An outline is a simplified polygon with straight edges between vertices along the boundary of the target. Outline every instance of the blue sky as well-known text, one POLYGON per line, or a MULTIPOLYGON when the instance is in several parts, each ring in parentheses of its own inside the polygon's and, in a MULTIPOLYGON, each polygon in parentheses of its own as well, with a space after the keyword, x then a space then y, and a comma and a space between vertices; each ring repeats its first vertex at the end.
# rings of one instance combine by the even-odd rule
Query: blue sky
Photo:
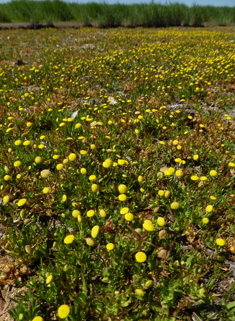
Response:
MULTIPOLYGON (((190 6, 194 4, 203 5, 223 6, 228 6, 232 7, 235 6, 235 0, 172 0, 169 2, 173 3, 177 2, 186 4, 186 5, 190 6)), ((151 1, 147 0, 105 0, 106 3, 111 3, 109 4, 116 3, 124 3, 128 4, 137 3, 148 3, 151 1)), ((66 1, 71 2, 82 3, 93 2, 90 0, 91 1, 83 0, 79 0, 81 1, 76 0, 72 1, 73 0, 66 1)), ((0 3, 4 3, 9 2, 11 1, 4 0, 0 0, 0 3)), ((164 4, 167 2, 165 1, 155 1, 156 3, 160 3, 164 4)), ((94 2, 98 2, 99 3, 101 1, 94 0, 94 2)))

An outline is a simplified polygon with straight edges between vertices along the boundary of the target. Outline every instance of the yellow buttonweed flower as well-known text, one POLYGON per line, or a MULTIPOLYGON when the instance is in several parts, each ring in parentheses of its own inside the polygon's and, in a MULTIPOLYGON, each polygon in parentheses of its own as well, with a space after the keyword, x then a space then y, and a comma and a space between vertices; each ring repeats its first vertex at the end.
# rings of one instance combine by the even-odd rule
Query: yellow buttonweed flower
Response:
POLYGON ((16 140, 14 144, 17 146, 19 146, 21 144, 21 140, 16 140))
POLYGON ((19 200, 17 205, 19 206, 23 206, 26 202, 27 200, 24 198, 19 200))
POLYGON ((43 193, 45 194, 49 193, 50 189, 47 187, 43 189, 43 193))
POLYGON ((66 202, 67 198, 67 195, 63 195, 62 198, 62 202, 66 202))
POLYGON ((118 163, 119 165, 123 165, 126 164, 126 161, 122 159, 118 159, 118 163))
POLYGON ((130 221, 132 221, 134 217, 132 213, 128 213, 126 214, 125 215, 125 220, 130 221))
POLYGON ((222 246, 226 245, 225 244, 225 242, 222 238, 218 238, 216 241, 217 245, 222 246))
POLYGON ((159 196, 163 196, 164 195, 164 191, 163 190, 159 190, 158 193, 159 196))
POLYGON ((218 199, 216 197, 212 196, 210 196, 210 199, 214 200, 218 199))
POLYGON ((29 140, 25 140, 27 141, 24 141, 23 145, 26 146, 30 145, 30 141, 29 140))
POLYGON ((14 161, 14 167, 18 167, 22 164, 21 163, 20 161, 16 161, 15 163, 14 161))
POLYGON ((193 158, 194 160, 198 160, 199 159, 199 155, 194 155, 193 158))
POLYGON ((50 171, 48 170, 43 170, 41 171, 41 175, 44 179, 45 178, 49 177, 50 173, 50 171))
POLYGON ((202 221, 204 224, 208 224, 209 223, 209 219, 207 218, 203 218, 202 221))
POLYGON ((210 176, 214 177, 215 176, 217 175, 217 171, 213 170, 210 171, 210 176))
POLYGON ((4 178, 5 181, 9 181, 11 177, 9 176, 11 175, 5 175, 4 178))
POLYGON ((194 176, 191 176, 191 180, 195 181, 199 179, 200 178, 196 175, 192 175, 194 176))
POLYGON ((10 196, 4 196, 3 199, 3 201, 5 204, 8 203, 10 198, 8 197, 10 196))
POLYGON ((125 201, 127 198, 125 194, 120 194, 119 197, 120 202, 121 201, 125 201))
POLYGON ((170 169, 168 169, 164 171, 164 175, 169 176, 173 173, 172 172, 170 169))
POLYGON ((183 172, 180 170, 176 170, 175 175, 178 177, 182 177, 183 176, 183 172))
POLYGON ((75 153, 71 153, 68 158, 69 158, 70 161, 74 161, 76 158, 76 154, 75 153))
POLYGON ((68 163, 68 159, 64 159, 63 162, 64 165, 68 163))
POLYGON ((118 189, 120 193, 121 194, 125 194, 127 190, 127 189, 126 185, 122 184, 121 183, 118 187, 118 189))
POLYGON ((82 221, 82 216, 79 214, 77 217, 78 222, 81 223, 82 221))
POLYGON ((173 145, 178 145, 179 141, 178 143, 178 140, 174 140, 173 143, 173 145))
POLYGON ((140 174, 140 176, 138 176, 138 182, 141 183, 143 182, 143 178, 140 174))
POLYGON ((164 195, 167 200, 169 198, 171 193, 169 192, 171 191, 165 191, 164 195))
POLYGON ((92 181, 96 180, 96 176, 94 175, 90 175, 89 178, 90 181, 92 181))
POLYGON ((124 215, 128 213, 129 212, 129 208, 127 207, 125 207, 120 210, 120 214, 124 215))
POLYGON ((157 224, 160 226, 164 226, 166 223, 164 218, 160 217, 158 217, 157 220, 157 224))
POLYGON ((103 167, 106 168, 108 168, 112 166, 113 165, 113 161, 110 159, 106 159, 103 163, 103 167))
POLYGON ((105 210, 101 209, 100 212, 100 216, 102 217, 106 217, 106 213, 105 210))
POLYGON ((63 164, 59 164, 56 166, 57 170, 62 170, 63 168, 63 164))
POLYGON ((33 126, 32 125, 32 123, 31 122, 27 122, 26 126, 29 127, 33 126))
POLYGON ((235 163, 231 162, 229 162, 228 166, 233 167, 235 167, 235 163))
POLYGON ((109 251, 113 250, 114 248, 114 244, 113 243, 109 243, 106 245, 106 249, 109 251))
POLYGON ((46 280, 46 284, 52 283, 51 282, 53 278, 53 275, 49 275, 46 280))
POLYGON ((206 181, 207 179, 207 177, 205 176, 203 176, 201 177, 200 178, 201 181, 206 181))
POLYGON ((43 321, 43 318, 41 316, 38 316, 34 317, 32 321, 43 321))
POLYGON ((64 243, 66 244, 70 244, 74 241, 75 237, 74 235, 69 235, 64 238, 64 243))
POLYGON ((89 217, 93 217, 95 213, 95 211, 93 210, 89 210, 87 213, 88 218, 89 217))
POLYGON ((79 152, 83 155, 86 155, 87 153, 87 151, 83 150, 82 150, 79 152))
POLYGON ((67 305, 61 305, 58 309, 58 315, 61 319, 65 319, 69 314, 70 312, 70 307, 67 305))
POLYGON ((93 239, 91 238, 86 238, 85 240, 88 246, 94 246, 95 243, 93 239))
POLYGON ((207 213, 208 212, 212 212, 213 208, 213 206, 212 205, 208 205, 206 208, 207 213))
POLYGON ((81 215, 81 212, 78 210, 73 210, 72 215, 75 219, 76 217, 77 219, 78 215, 81 215))
POLYGON ((97 192, 98 190, 98 185, 96 184, 92 184, 92 187, 91 188, 92 192, 97 192))
POLYGON ((143 290, 139 289, 135 289, 135 294, 139 296, 144 296, 145 292, 143 290))
POLYGON ((39 156, 38 155, 35 159, 35 163, 38 164, 42 162, 42 158, 39 156))
POLYGON ((138 252, 135 254, 135 258, 137 262, 142 263, 146 261, 147 257, 145 253, 143 252, 138 252))
POLYGON ((55 160, 59 158, 59 155, 53 155, 53 159, 55 159, 55 160))
POLYGON ((170 206, 172 208, 170 209, 177 210, 180 206, 181 205, 177 202, 172 202, 170 206))
POLYGON ((154 227, 151 220, 145 220, 143 224, 143 228, 148 231, 154 231, 154 227))
POLYGON ((97 225, 96 225, 92 228, 91 233, 91 235, 93 239, 96 238, 99 232, 100 227, 97 225))
POLYGON ((85 168, 81 168, 80 172, 82 172, 80 173, 84 175, 88 172, 87 171, 85 168))

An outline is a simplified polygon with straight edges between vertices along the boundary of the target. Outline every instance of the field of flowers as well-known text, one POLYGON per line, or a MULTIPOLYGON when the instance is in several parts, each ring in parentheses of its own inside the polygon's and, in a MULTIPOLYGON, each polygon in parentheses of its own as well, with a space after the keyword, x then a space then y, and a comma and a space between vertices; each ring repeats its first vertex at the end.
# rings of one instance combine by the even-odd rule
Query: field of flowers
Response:
POLYGON ((51 320, 166 320, 235 320, 235 226, 234 222, 235 200, 235 154, 233 117, 235 81, 235 35, 233 27, 221 27, 198 29, 181 27, 162 29, 94 29, 88 28, 59 30, 51 29, 2 31, 0 35, 0 220, 0 294, 0 320, 46 321, 51 320), (9 308, 4 292, 22 288, 27 289, 13 299, 18 303, 9 308))

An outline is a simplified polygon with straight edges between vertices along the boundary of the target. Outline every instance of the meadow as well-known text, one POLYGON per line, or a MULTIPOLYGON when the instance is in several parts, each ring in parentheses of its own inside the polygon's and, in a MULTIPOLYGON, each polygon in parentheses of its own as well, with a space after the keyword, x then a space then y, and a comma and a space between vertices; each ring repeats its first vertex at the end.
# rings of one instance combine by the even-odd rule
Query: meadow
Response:
POLYGON ((168 321, 235 320, 235 226, 234 221, 235 199, 234 93, 235 87, 235 38, 234 27, 195 28, 177 27, 153 29, 139 28, 120 28, 110 29, 82 28, 77 30, 71 29, 11 30, 0 32, 0 221, 0 320, 35 321, 62 320, 72 321, 83 320, 163 320, 168 321))

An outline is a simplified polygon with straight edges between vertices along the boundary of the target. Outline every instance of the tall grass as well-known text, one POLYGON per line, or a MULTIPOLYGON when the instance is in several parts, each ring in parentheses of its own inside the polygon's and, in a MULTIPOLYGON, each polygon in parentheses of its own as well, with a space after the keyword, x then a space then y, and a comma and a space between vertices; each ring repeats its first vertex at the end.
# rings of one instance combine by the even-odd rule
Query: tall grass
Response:
POLYGON ((216 23, 223 25, 235 22, 235 7, 231 8, 226 6, 222 7, 204 6, 194 5, 190 7, 179 3, 172 3, 164 5, 153 2, 153 1, 148 4, 134 4, 130 5, 122 4, 112 4, 91 2, 86 4, 68 3, 61 0, 45 0, 41 1, 23 0, 12 0, 10 3, 0 4, 0 22, 29 22, 33 24, 44 23, 50 23, 62 21, 76 21, 86 25, 97 25, 101 27, 107 27, 128 26, 133 27, 137 26, 152 27, 162 27, 186 25, 199 26, 206 22, 216 23))

